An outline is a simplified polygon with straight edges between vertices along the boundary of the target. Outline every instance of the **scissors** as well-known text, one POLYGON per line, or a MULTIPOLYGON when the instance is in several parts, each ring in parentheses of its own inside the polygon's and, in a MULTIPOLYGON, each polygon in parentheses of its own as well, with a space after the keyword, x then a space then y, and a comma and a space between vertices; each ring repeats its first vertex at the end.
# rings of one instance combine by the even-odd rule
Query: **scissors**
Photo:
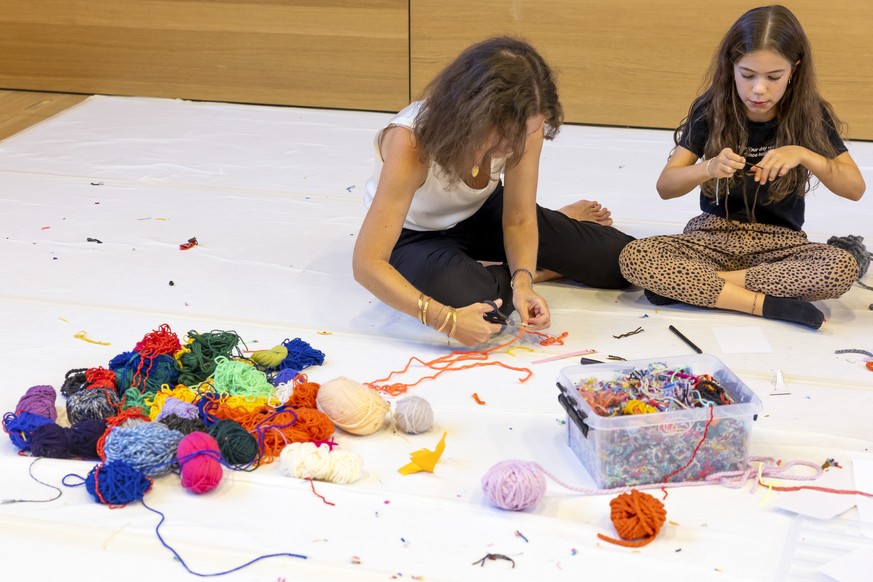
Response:
POLYGON ((515 324, 511 320, 499 310, 494 301, 488 300, 483 302, 492 307, 492 310, 484 314, 483 317, 486 321, 504 326, 511 326, 515 324))

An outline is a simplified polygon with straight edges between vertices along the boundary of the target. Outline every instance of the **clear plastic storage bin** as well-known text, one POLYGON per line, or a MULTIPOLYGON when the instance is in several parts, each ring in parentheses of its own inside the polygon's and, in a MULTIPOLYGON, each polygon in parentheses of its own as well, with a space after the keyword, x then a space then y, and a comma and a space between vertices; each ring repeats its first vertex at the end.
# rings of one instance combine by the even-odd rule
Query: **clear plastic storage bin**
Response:
POLYGON ((716 357, 705 354, 619 362, 573 366, 561 370, 557 383, 560 390, 559 401, 567 412, 568 444, 599 487, 605 489, 661 482, 691 461, 688 467, 670 477, 669 482, 701 480, 714 473, 739 470, 746 467, 751 426, 762 406, 760 399, 730 370, 716 357), (630 374, 633 370, 648 369, 650 365, 661 366, 671 369, 685 368, 692 376, 710 375, 724 388, 734 403, 712 406, 712 421, 710 421, 710 406, 631 415, 605 416, 596 413, 579 392, 578 388, 589 382, 607 382, 630 374), (701 442, 706 429, 706 439, 701 442))

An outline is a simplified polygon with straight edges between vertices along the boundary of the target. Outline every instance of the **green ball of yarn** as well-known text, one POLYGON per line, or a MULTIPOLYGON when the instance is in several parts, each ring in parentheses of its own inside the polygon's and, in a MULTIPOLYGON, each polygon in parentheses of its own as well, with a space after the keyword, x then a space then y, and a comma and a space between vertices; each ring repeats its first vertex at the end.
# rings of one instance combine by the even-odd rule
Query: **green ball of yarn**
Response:
POLYGON ((223 419, 218 421, 208 429, 208 434, 217 441, 222 457, 231 465, 245 465, 251 463, 257 458, 259 453, 257 441, 249 432, 236 421, 229 419, 223 419))

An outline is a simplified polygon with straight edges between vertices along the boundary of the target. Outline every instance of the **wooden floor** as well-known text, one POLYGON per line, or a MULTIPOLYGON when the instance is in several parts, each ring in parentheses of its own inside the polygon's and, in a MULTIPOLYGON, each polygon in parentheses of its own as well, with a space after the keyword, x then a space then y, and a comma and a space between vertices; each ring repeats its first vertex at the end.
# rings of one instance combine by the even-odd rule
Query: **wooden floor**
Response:
POLYGON ((0 90, 0 141, 22 130, 48 118, 86 99, 90 95, 3 90, 0 90))

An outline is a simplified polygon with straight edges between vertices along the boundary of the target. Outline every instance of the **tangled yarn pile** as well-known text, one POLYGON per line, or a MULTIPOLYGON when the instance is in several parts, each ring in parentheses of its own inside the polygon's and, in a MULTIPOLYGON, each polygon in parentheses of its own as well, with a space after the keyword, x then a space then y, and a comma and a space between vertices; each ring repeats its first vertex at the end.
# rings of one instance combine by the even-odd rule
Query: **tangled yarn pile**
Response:
MULTIPOLYGON (((133 349, 112 357, 104 366, 74 369, 66 373, 60 393, 64 399, 69 426, 58 425, 58 394, 50 384, 28 388, 14 410, 3 415, 3 428, 19 451, 41 457, 87 459, 101 461, 81 482, 97 501, 116 507, 140 498, 150 489, 154 479, 177 472, 184 487, 195 493, 205 493, 219 485, 223 467, 248 471, 278 458, 285 447, 328 441, 336 430, 330 418, 316 407, 319 384, 310 381, 299 371, 324 362, 324 355, 299 338, 287 339, 278 347, 246 356, 240 336, 233 331, 189 332, 184 343, 165 323, 144 336, 133 349)), ((346 484, 360 477, 360 459, 338 450, 329 452, 329 463, 305 474, 346 484)), ((296 447, 286 458, 305 458, 315 447, 303 449, 296 447)), ((313 467, 311 460, 290 464, 313 467)), ((300 476, 304 472, 289 469, 286 474, 300 476)))

